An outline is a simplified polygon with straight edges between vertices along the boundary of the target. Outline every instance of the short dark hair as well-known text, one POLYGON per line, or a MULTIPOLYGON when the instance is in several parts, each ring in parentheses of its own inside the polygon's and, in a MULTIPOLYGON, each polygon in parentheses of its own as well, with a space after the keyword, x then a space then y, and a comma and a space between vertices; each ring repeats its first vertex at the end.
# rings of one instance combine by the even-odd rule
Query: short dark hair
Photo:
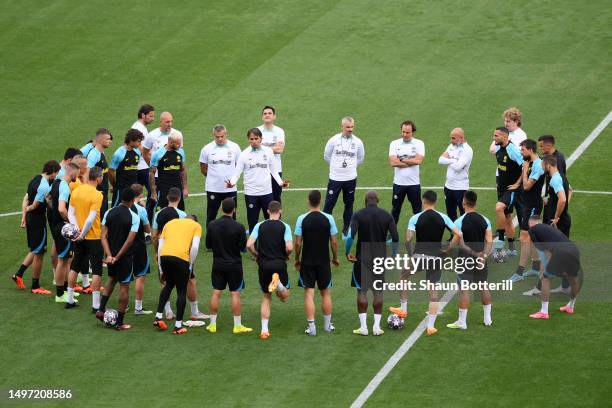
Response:
POLYGON ((136 195, 135 191, 131 188, 126 188, 122 190, 121 197, 122 202, 129 202, 134 200, 136 196, 136 195))
POLYGON ((75 171, 80 171, 80 167, 76 164, 71 162, 72 163, 68 163, 67 168, 77 170, 75 171))
POLYGON ((106 128, 99 128, 96 132, 95 137, 96 135, 96 138, 102 135, 107 134, 110 136, 111 140, 113 140, 113 136, 111 132, 106 128))
POLYGON ((538 141, 540 141, 544 143, 555 145, 555 137, 552 135, 543 135, 538 138, 538 141))
POLYGON ((407 120, 403 121, 400 127, 400 130, 403 126, 407 126, 410 125, 413 132, 416 132, 417 130, 416 126, 414 122, 415 121, 410 120, 407 120))
POLYGON ((98 178, 103 177, 103 172, 101 168, 97 166, 93 166, 89 171, 89 180, 91 180, 92 181, 97 179, 98 178))
POLYGON ((425 191, 422 197, 423 199, 424 200, 431 204, 435 204, 437 201, 437 194, 435 191, 431 190, 426 190, 428 191, 425 191))
POLYGON ((141 119, 144 114, 145 116, 149 113, 155 110, 153 106, 149 104, 145 104, 141 106, 138 112, 138 119, 141 119))
POLYGON ((143 133, 137 129, 129 129, 126 134, 126 135, 124 139, 124 143, 127 144, 136 141, 141 141, 145 138, 144 137, 143 133))
POLYGON ((466 204, 470 207, 475 207, 477 202, 477 194, 475 191, 469 190, 465 192, 464 196, 464 200, 466 204))
POLYGON ((168 191, 167 196, 166 196, 168 201, 171 202, 178 202, 180 199, 182 194, 181 193, 180 189, 176 187, 171 187, 168 191))
POLYGON ((190 219, 196 222, 198 222, 198 218, 197 215, 193 214, 190 214, 185 217, 189 219, 190 219))
POLYGON ((505 127, 501 126, 503 127, 498 127, 494 130, 497 130, 509 135, 509 130, 505 127))
POLYGON ((270 202, 268 206, 268 212, 271 213, 278 213, 282 208, 281 203, 277 201, 274 200, 270 202))
POLYGON ((314 208, 319 206, 321 201, 321 192, 318 190, 311 190, 308 195, 308 199, 310 206, 314 208))
POLYGON ((236 204, 233 198, 232 197, 228 197, 223 200, 221 204, 223 213, 227 214, 231 214, 234 210, 236 206, 236 204))
POLYGON ((537 142, 531 139, 524 139, 520 144, 521 147, 524 147, 529 150, 533 152, 535 152, 537 149, 537 142))
POLYGON ((134 191, 135 195, 138 196, 143 194, 144 189, 143 185, 142 185, 138 183, 135 183, 130 186, 130 189, 134 191))
POLYGON ((71 160, 74 156, 82 154, 82 153, 79 148, 70 147, 65 151, 64 155, 63 160, 71 160))
POLYGON ((267 109, 273 110, 272 111, 276 116, 276 111, 274 107, 269 105, 267 105, 263 107, 262 112, 262 113, 267 109))
POLYGON ((247 138, 249 138, 251 134, 258 136, 260 138, 264 137, 262 135, 262 134, 261 130, 257 128, 252 128, 247 131, 247 138))
POLYGON ((550 165, 556 167, 557 165, 557 161, 556 156, 548 154, 550 155, 545 155, 542 159, 543 164, 546 165, 550 165))
POLYGON ((61 167, 59 163, 55 160, 51 160, 46 162, 43 166, 42 172, 48 175, 59 172, 61 167))

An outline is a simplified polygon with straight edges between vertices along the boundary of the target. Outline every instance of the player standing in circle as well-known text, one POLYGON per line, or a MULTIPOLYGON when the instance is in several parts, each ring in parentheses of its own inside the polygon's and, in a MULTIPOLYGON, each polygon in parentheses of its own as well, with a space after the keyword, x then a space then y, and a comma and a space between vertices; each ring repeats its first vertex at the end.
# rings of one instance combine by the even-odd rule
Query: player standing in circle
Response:
POLYGON ((323 327, 325 332, 334 332, 334 326, 331 321, 332 313, 332 301, 331 294, 332 280, 330 262, 335 266, 339 266, 338 253, 338 246, 336 234, 338 233, 334 218, 329 214, 321 212, 320 206, 321 200, 321 193, 317 190, 311 190, 308 197, 309 212, 299 216, 296 222, 295 233, 295 267, 299 273, 298 285, 304 288, 304 308, 308 325, 305 333, 311 336, 316 336, 314 290, 316 283, 321 296, 321 307, 324 323, 323 327), (329 251, 330 247, 332 252, 332 259, 330 260, 329 251))
POLYGON ((135 281, 135 304, 134 315, 144 315, 151 314, 152 311, 143 308, 144 288, 146 277, 150 272, 150 264, 147 249, 145 234, 151 234, 151 228, 148 219, 146 208, 140 204, 143 194, 143 186, 139 184, 132 184, 130 187, 133 191, 135 195, 134 203, 130 208, 139 218, 139 226, 136 237, 132 245, 133 261, 133 266, 132 270, 135 281))
POLYGON ((206 247, 213 251, 213 261, 211 277, 213 290, 210 301, 210 323, 206 329, 212 333, 216 333, 216 324, 220 298, 223 291, 228 288, 231 295, 231 305, 234 321, 233 334, 249 332, 253 330, 242 325, 240 291, 244 288, 244 284, 241 251, 246 245, 247 238, 244 226, 233 219, 236 205, 234 198, 226 197, 222 203, 222 216, 218 219, 212 221, 207 228, 206 241, 206 247))
MULTIPOLYGON (((137 114, 138 118, 134 123, 131 128, 140 131, 143 136, 143 142, 147 140, 149 135, 147 126, 148 126, 155 120, 155 111, 154 107, 148 104, 144 104, 139 109, 137 114)), ((144 186, 147 190, 147 199, 150 199, 149 176, 149 171, 150 153, 147 157, 145 151, 141 151, 141 153, 138 164, 138 178, 136 182, 144 186)))
MULTIPOLYGON (((492 233, 490 221, 484 216, 476 211, 477 195, 474 191, 466 191, 462 202, 466 212, 454 222, 460 234, 456 235, 450 246, 460 246, 457 258, 472 259, 472 267, 468 268, 461 274, 457 278, 459 282, 464 281, 471 283, 487 282, 488 272, 486 261, 492 247, 492 233), (478 259, 483 266, 480 267, 478 259)), ((447 324, 447 328, 467 330, 467 315, 470 302, 470 290, 459 290, 459 305, 458 320, 451 324, 447 324)), ((487 288, 480 291, 484 314, 483 322, 486 327, 492 325, 491 311, 492 307, 491 294, 487 288)))
POLYGON ((130 209, 134 204, 136 195, 132 188, 127 188, 122 191, 121 204, 111 209, 105 215, 102 221, 101 242, 105 252, 109 278, 105 286, 99 309, 96 313, 96 318, 103 320, 106 305, 117 283, 119 283, 120 287, 118 315, 116 326, 116 330, 126 330, 132 327, 123 322, 129 299, 129 286, 134 277, 133 270, 133 244, 140 225, 140 217, 130 209))
POLYGON ((353 207, 357 182, 357 167, 363 163, 365 156, 365 151, 363 143, 353 132, 355 126, 355 122, 353 118, 348 116, 341 119, 342 132, 337 134, 330 138, 325 147, 324 154, 324 160, 329 163, 330 169, 324 208, 323 212, 327 213, 331 215, 341 192, 342 192, 344 205, 342 234, 345 239, 347 234, 353 212, 353 207))
POLYGON ((270 317, 271 297, 274 292, 283 303, 289 298, 290 286, 289 277, 287 271, 287 260, 293 249, 292 235, 290 226, 280 220, 281 216, 281 204, 276 201, 271 201, 268 207, 269 219, 262 221, 256 225, 247 241, 247 249, 256 258, 258 265, 259 284, 263 294, 261 306, 261 329, 260 338, 265 341, 270 335, 268 325, 270 317))
MULTIPOLYGON (((276 111, 274 107, 270 106, 265 106, 262 110, 262 118, 263 124, 258 127, 262 134, 262 145, 271 149, 274 154, 275 163, 275 167, 278 172, 280 177, 282 178, 282 163, 281 156, 284 152, 285 146, 285 133, 283 129, 275 125, 276 115, 276 111)), ((282 187, 280 186, 271 177, 271 182, 273 193, 273 199, 276 201, 281 202, 282 187)))
POLYGON ((391 235, 392 245, 392 257, 397 254, 399 239, 396 225, 392 216, 386 211, 378 207, 379 198, 375 191, 367 191, 365 198, 365 207, 354 214, 352 218, 345 246, 345 254, 349 262, 353 263, 351 285, 357 289, 357 307, 360 324, 360 328, 352 331, 353 333, 364 336, 368 336, 367 319, 368 298, 366 293, 371 290, 373 295, 374 323, 372 329, 374 337, 385 333, 380 327, 383 304, 383 291, 375 289, 374 284, 376 280, 384 280, 384 274, 373 274, 373 262, 375 258, 386 257, 386 244, 387 236, 391 235), (351 248, 356 235, 358 237, 356 255, 351 254, 351 248))
POLYGON ((185 210, 184 198, 188 196, 187 178, 185 164, 185 153, 181 146, 181 139, 178 134, 172 133, 168 138, 168 142, 165 147, 160 147, 153 155, 151 159, 151 166, 149 170, 149 182, 152 194, 151 199, 157 202, 157 207, 162 208, 167 206, 167 202, 166 197, 170 188, 175 187, 182 191, 182 195, 178 208, 185 210), (158 173, 157 179, 156 172, 158 173))
POLYGON ((111 163, 109 166, 109 181, 113 187, 112 206, 117 206, 120 202, 122 190, 138 182, 138 171, 139 162, 142 156, 139 147, 143 139, 142 133, 136 129, 129 129, 124 140, 124 145, 118 148, 114 153, 111 159, 111 163))
POLYGON ((158 255, 161 277, 165 284, 160 293, 156 316, 153 325, 164 331, 168 327, 162 319, 162 313, 172 291, 176 286, 177 296, 177 314, 173 334, 179 335, 188 332, 182 325, 186 302, 187 287, 197 255, 202 232, 202 228, 194 215, 190 215, 185 218, 174 219, 165 224, 159 240, 159 250, 158 255))
POLYGON ((257 128, 248 129, 247 136, 249 140, 250 146, 243 150, 239 157, 234 174, 230 179, 226 180, 226 187, 231 188, 235 187, 238 180, 244 171, 244 188, 245 200, 247 208, 247 216, 249 231, 252 231, 258 221, 260 211, 262 211, 265 219, 269 217, 267 209, 273 198, 271 183, 269 181, 271 175, 277 184, 283 188, 288 187, 289 183, 282 180, 275 166, 275 159, 272 151, 268 147, 262 146, 262 132, 257 128))
POLYGON ((41 287, 39 281, 41 273, 44 255, 46 251, 47 233, 47 225, 46 209, 47 205, 46 196, 50 192, 52 183, 60 170, 60 166, 57 161, 51 160, 44 164, 41 174, 34 176, 29 183, 22 205, 22 214, 21 227, 26 229, 28 247, 29 251, 24 260, 17 273, 11 277, 19 289, 26 289, 23 280, 23 275, 28 266, 32 265, 32 278, 31 293, 47 295, 51 294, 51 292, 41 287))
POLYGON ((97 186, 98 190, 102 192, 103 196, 102 206, 100 212, 100 218, 104 218, 103 217, 108 208, 108 192, 109 188, 108 171, 109 170, 107 160, 104 152, 112 144, 112 135, 107 129, 101 128, 96 132, 96 136, 94 142, 94 146, 87 155, 87 165, 89 169, 93 168, 94 166, 99 167, 102 171, 103 178, 101 183, 97 186))
MULTIPOLYGON (((237 190, 235 186, 228 188, 224 182, 232 177, 236 169, 236 165, 241 152, 240 147, 235 143, 227 139, 227 129, 223 124, 218 124, 213 127, 212 134, 214 140, 202 148, 199 160, 201 173, 206 177, 205 188, 207 201, 206 208, 206 226, 217 217, 218 210, 223 200, 228 197, 233 199, 237 204, 237 190)), ((235 210, 233 216, 235 220, 235 210)))
POLYGON ((465 211, 463 207, 463 196, 469 188, 469 170, 473 156, 473 150, 465 140, 465 135, 463 129, 459 128, 454 128, 450 134, 451 142, 443 154, 439 157, 439 164, 447 166, 446 179, 444 191, 447 214, 452 221, 457 220, 457 209, 462 216, 465 211))
POLYGON ((401 129, 402 137, 391 142, 389 149, 389 163, 394 169, 394 176, 392 202, 392 215, 397 226, 401 211, 404 200, 407 197, 412 207, 413 214, 420 212, 422 208, 420 178, 420 166, 424 160, 425 152, 425 147, 422 141, 413 137, 413 133, 417 131, 415 123, 411 120, 406 120, 401 125, 401 129))

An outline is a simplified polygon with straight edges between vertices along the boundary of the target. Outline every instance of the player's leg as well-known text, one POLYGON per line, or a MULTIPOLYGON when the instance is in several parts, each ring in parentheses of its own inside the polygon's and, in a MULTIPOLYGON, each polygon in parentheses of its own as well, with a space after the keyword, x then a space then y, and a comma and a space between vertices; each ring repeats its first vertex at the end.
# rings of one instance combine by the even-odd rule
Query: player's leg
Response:
POLYGON ((91 267, 93 280, 91 284, 92 288, 92 312, 94 313, 99 309, 101 296, 100 290, 101 286, 101 279, 103 271, 103 249, 101 244, 101 240, 84 240, 87 249, 87 253, 89 258, 89 263, 91 267))
POLYGON ((495 211, 496 223, 498 227, 497 232, 497 245, 498 247, 500 242, 503 248, 503 243, 505 238, 506 228, 506 217, 505 210, 507 209, 507 205, 504 202, 498 201, 495 206, 495 211))
POLYGON ((307 335, 314 336, 316 335, 315 312, 314 293, 315 293, 314 288, 304 287, 304 310, 307 321, 308 326, 305 332, 307 335))
POLYGON ((404 186, 396 185, 398 184, 393 184, 392 199, 392 207, 391 214, 395 222, 397 226, 398 224, 402 208, 406 195, 406 190, 404 186))
POLYGON ((233 332, 235 334, 252 332, 252 328, 247 327, 242 324, 241 315, 241 301, 240 292, 244 287, 244 283, 242 265, 236 268, 230 268, 224 272, 225 277, 231 296, 231 307, 234 321, 233 332))
POLYGON ((342 182, 336 181, 329 179, 328 182, 323 212, 331 215, 339 197, 339 195, 342 186, 342 182))
POLYGON ((34 254, 29 250, 18 270, 12 277, 13 280, 19 289, 25 289, 25 286, 23 282, 23 276, 28 267, 30 267, 33 261, 34 254))
POLYGON ((331 266, 327 264, 316 268, 316 278, 317 286, 320 292, 321 298, 321 309, 323 316, 324 323, 323 327, 325 332, 332 332, 336 329, 331 321, 332 317, 332 304, 331 289, 332 285, 331 266))
MULTIPOLYGON (((403 288, 400 292, 400 308, 394 307, 390 307, 389 310, 392 313, 398 315, 401 319, 405 319, 408 315, 407 305, 408 303, 408 290, 403 288)), ((411 276, 409 269, 402 269, 400 272, 400 281, 407 281, 411 276)))
MULTIPOLYGON (((459 290, 458 311, 458 319, 453 323, 447 324, 447 328, 467 330, 467 315, 469 308, 470 299, 470 295, 471 295, 469 290, 459 290)), ((461 278, 464 280, 469 281, 471 280, 461 278)))
POLYGON ((204 320, 209 318, 209 315, 202 313, 199 309, 197 289, 197 281, 194 273, 192 271, 187 285, 187 299, 189 302, 191 315, 190 313, 190 320, 204 320))
POLYGON ((492 300, 490 291, 487 289, 481 291, 481 300, 483 307, 483 322, 485 326, 492 326, 492 314, 491 316, 492 308, 492 300))
POLYGON ((182 322, 186 306, 187 288, 190 276, 189 265, 188 261, 179 260, 173 262, 177 264, 176 271, 176 280, 177 302, 176 300, 177 315, 173 332, 175 334, 181 334, 186 333, 187 330, 182 326, 182 322))
POLYGON ((372 331, 374 336, 378 336, 384 334, 384 332, 380 326, 380 322, 382 317, 383 303, 383 292, 378 290, 373 290, 373 299, 374 321, 372 331))
POLYGON ((121 282, 119 286, 118 312, 118 316, 116 328, 118 330, 127 330, 132 327, 128 324, 124 323, 125 312, 126 312, 129 300, 129 281, 127 282, 121 282))
POLYGON ((267 293, 264 292, 262 299, 260 310, 261 320, 261 327, 260 338, 265 340, 270 336, 269 329, 268 324, 269 326, 270 313, 271 297, 271 293, 267 292, 267 293))
POLYGON ((353 333, 356 334, 366 336, 368 335, 367 318, 368 301, 367 294, 367 290, 359 288, 357 290, 357 305, 358 315, 360 323, 360 328, 353 330, 353 333))
POLYGON ((275 292, 277 297, 283 302, 287 301, 290 294, 290 284, 288 274, 286 268, 286 264, 285 267, 277 269, 279 272, 273 274, 271 285, 275 279, 277 279, 275 292))
POLYGON ((209 307, 210 323, 206 328, 210 333, 216 333, 216 323, 220 300, 223 291, 213 288, 213 289, 209 303, 209 307))
POLYGON ((206 225, 208 228, 208 224, 215 219, 216 219, 221 203, 223 199, 221 193, 210 192, 206 191, 206 225))
POLYGON ((558 270, 557 260, 541 251, 540 256, 542 263, 541 273, 540 277, 541 283, 541 292, 540 296, 541 302, 541 308, 539 312, 529 315, 529 317, 536 319, 549 319, 549 314, 548 310, 550 294, 550 277, 554 276, 551 271, 558 270))
POLYGON ((259 207, 263 213, 264 219, 269 219, 269 214, 267 210, 269 206, 270 202, 274 200, 272 194, 266 194, 268 195, 258 196, 258 201, 259 207))
POLYGON ((446 187, 444 187, 444 192, 446 211, 449 218, 453 221, 457 219, 457 208, 455 196, 454 192, 446 187))
POLYGON ((146 280, 146 276, 150 273, 150 264, 146 247, 138 243, 138 247, 134 249, 133 258, 133 271, 135 278, 135 307, 134 314, 139 315, 152 314, 152 311, 143 308, 144 289, 146 280))
POLYGON ((459 211, 459 215, 461 216, 461 215, 465 214, 465 210, 463 206, 463 200, 466 190, 456 190, 454 191, 455 195, 455 204, 459 211))
POLYGON ((77 277, 81 270, 86 270, 82 268, 86 263, 86 256, 85 241, 80 241, 74 243, 74 255, 71 262, 69 271, 68 276, 68 284, 66 289, 67 293, 67 300, 65 308, 72 308, 77 306, 77 302, 74 296, 77 277))
POLYGON ((416 214, 422 211, 421 187, 420 185, 412 185, 406 187, 406 191, 407 197, 410 203, 412 208, 413 214, 416 214))
POLYGON ((166 330, 168 328, 166 324, 162 319, 164 309, 170 298, 171 293, 175 286, 175 274, 173 270, 175 266, 169 257, 162 256, 161 259, 160 265, 162 273, 162 279, 164 280, 164 284, 160 292, 155 319, 153 325, 162 330, 166 330))
POLYGON ((357 179, 352 180, 343 182, 342 187, 343 201, 344 205, 343 218, 343 225, 342 232, 343 236, 346 236, 349 228, 353 212, 353 208, 354 204, 356 187, 357 183, 357 179))
POLYGON ((247 233, 253 230, 258 221, 259 217, 260 208, 258 202, 257 196, 250 196, 245 194, 245 201, 247 213, 247 221, 249 229, 247 233))
POLYGON ((104 287, 104 290, 101 296, 100 302, 100 306, 96 315, 98 317, 102 316, 106 308, 108 301, 112 295, 117 282, 118 282, 117 277, 117 272, 116 274, 117 268, 113 265, 109 265, 108 270, 108 275, 109 273, 108 279, 104 287))
MULTIPOLYGON (((437 290, 432 289, 428 291, 429 298, 428 317, 427 327, 426 331, 428 336, 434 335, 438 331, 435 327, 435 322, 437 317, 438 309, 438 303, 439 295, 437 290)), ((434 269, 432 270, 426 270, 426 277, 427 281, 432 283, 436 283, 440 282, 441 278, 441 270, 434 269)))
MULTIPOLYGON (((271 175, 271 181, 273 193, 273 200, 277 201, 280 203, 281 201, 282 189, 281 185, 280 187, 271 175)), ((279 172, 279 176, 280 176, 282 180, 282 172, 279 172)))

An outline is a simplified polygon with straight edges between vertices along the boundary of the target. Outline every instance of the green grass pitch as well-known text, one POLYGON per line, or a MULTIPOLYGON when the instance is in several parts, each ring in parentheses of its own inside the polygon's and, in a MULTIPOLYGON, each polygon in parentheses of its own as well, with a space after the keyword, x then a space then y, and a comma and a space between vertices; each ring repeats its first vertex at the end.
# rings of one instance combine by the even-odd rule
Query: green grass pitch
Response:
MULTIPOLYGON (((0 13, 2 149, 0 164, 0 213, 17 211, 28 181, 48 159, 59 159, 66 147, 83 145, 98 127, 108 127, 117 136, 111 150, 117 148, 143 102, 174 114, 176 128, 184 131, 191 192, 202 192, 204 183, 196 161, 214 123, 225 123, 231 139, 246 147, 246 129, 260 124, 260 107, 270 103, 278 109, 278 124, 288 132, 283 174, 296 187, 324 187, 329 171, 321 156, 327 139, 338 131, 342 115, 356 118, 355 133, 365 141, 366 161, 359 169, 358 186, 392 186, 392 172, 387 163, 388 143, 399 136, 399 125, 406 117, 417 121, 417 136, 426 142, 426 158, 421 170, 423 186, 443 186, 445 170, 436 163, 453 127, 462 126, 475 154, 470 173, 472 186, 494 186, 494 159, 487 153, 492 128, 501 124, 501 112, 511 105, 524 111, 524 128, 532 138, 548 132, 557 136, 559 149, 568 156, 611 109, 612 91, 610 47, 612 11, 606 1, 388 1, 207 1, 99 2, 6 0, 0 13)), ((148 317, 127 315, 132 331, 119 333, 103 328, 86 307, 67 311, 47 298, 17 291, 8 277, 17 269, 27 249, 18 216, 0 217, 0 260, 5 276, 0 281, 0 362, 0 388, 70 388, 73 400, 43 402, 47 406, 349 406, 425 315, 425 299, 411 300, 405 329, 379 337, 356 338, 350 331, 358 326, 354 291, 349 287, 350 269, 346 261, 334 273, 334 318, 336 334, 305 337, 301 289, 295 287, 287 304, 273 303, 269 341, 261 342, 256 335, 232 335, 228 294, 224 295, 215 336, 198 327, 181 337, 155 332, 148 317)), ((573 238, 584 245, 590 267, 586 268, 584 300, 579 299, 574 317, 555 313, 565 298, 553 297, 549 322, 531 321, 526 316, 540 305, 519 295, 534 282, 518 284, 513 295, 493 303, 493 327, 481 327, 481 307, 475 303, 468 317, 469 331, 456 333, 444 327, 456 318, 456 298, 438 319, 438 336, 420 339, 368 400, 366 406, 607 406, 612 396, 609 384, 612 365, 609 264, 612 196, 576 193, 572 202, 573 238)), ((567 172, 574 189, 612 191, 610 164, 612 128, 607 128, 567 172)), ((245 257, 244 324, 259 330, 259 292, 254 264, 245 257)), ((200 305, 205 310, 210 293, 211 255, 201 250, 197 263, 200 305)), ((306 210, 306 192, 283 193, 284 218, 293 226, 298 215, 306 210)), ((495 198, 493 190, 479 193, 481 210, 492 219, 495 198)), ((153 309, 160 290, 152 277, 146 286, 145 305, 153 309)), ((188 198, 188 211, 204 216, 204 197, 188 198)), ((492 277, 498 280, 511 274, 515 263, 493 267, 492 277)), ((48 256, 41 281, 44 286, 52 287, 48 256)), ((381 206, 390 209, 390 190, 381 190, 381 206)), ((404 231, 410 211, 404 206, 399 229, 404 231)), ((239 196, 239 218, 245 223, 244 200, 239 196)), ((397 295, 388 294, 385 305, 396 305, 397 295)), ((360 209, 364 191, 360 189, 355 206, 360 209)), ((293 286, 298 274, 289 269, 293 286)))

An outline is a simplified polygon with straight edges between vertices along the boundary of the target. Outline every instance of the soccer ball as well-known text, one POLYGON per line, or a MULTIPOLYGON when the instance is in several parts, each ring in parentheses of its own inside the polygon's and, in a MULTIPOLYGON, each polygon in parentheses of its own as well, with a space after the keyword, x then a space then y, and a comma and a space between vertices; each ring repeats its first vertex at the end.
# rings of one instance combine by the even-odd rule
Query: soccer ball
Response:
POLYGON ((395 314, 390 314, 387 320, 388 327, 393 330, 398 330, 403 328, 404 326, 404 320, 397 315, 395 314))
POLYGON ((498 249, 493 251, 492 254, 493 261, 497 263, 505 263, 508 256, 508 254, 507 250, 502 248, 503 249, 498 249))
POLYGON ((112 327, 116 326, 118 318, 118 313, 116 310, 112 309, 107 309, 104 313, 103 320, 106 325, 110 327, 112 327))
POLYGON ((61 235, 68 240, 74 240, 79 237, 80 233, 80 232, 79 228, 69 223, 65 223, 67 224, 64 224, 61 230, 61 235))

